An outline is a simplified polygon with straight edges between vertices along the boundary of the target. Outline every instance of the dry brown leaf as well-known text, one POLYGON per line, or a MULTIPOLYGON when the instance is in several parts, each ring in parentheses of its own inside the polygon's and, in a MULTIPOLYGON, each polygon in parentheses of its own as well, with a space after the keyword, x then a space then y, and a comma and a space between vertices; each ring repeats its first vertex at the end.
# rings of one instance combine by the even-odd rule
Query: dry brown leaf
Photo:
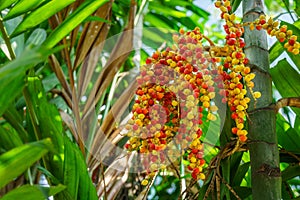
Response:
POLYGON ((54 54, 53 54, 49 57, 49 61, 51 68, 52 66, 52 69, 56 75, 56 76, 61 84, 63 88, 66 92, 68 95, 70 99, 71 97, 71 91, 68 83, 64 74, 60 65, 60 64, 56 58, 54 54))
POLYGON ((120 121, 120 119, 125 110, 128 106, 133 97, 138 86, 137 82, 135 81, 134 80, 122 94, 115 104, 114 104, 109 112, 105 118, 101 126, 101 130, 109 137, 112 132, 112 131, 115 127, 112 126, 112 124, 116 124, 115 123, 120 121))
POLYGON ((72 117, 67 114, 66 112, 62 111, 60 111, 60 115, 63 121, 67 126, 70 130, 72 134, 76 141, 78 141, 78 134, 77 134, 75 125, 72 117))
MULTIPOLYGON (((91 48, 96 40, 102 34, 102 28, 105 23, 103 22, 95 21, 91 21, 93 22, 86 23, 81 34, 81 36, 79 40, 78 45, 76 49, 76 55, 74 67, 76 69, 79 65, 84 59, 91 50, 91 48)), ((96 16, 107 20, 109 18, 109 14, 112 6, 112 2, 108 2, 102 6, 97 10, 93 16, 96 16)))
MULTIPOLYGON (((72 31, 70 35, 70 49, 73 48, 77 40, 77 35, 80 29, 80 25, 78 26, 74 29, 72 31)), ((76 1, 67 7, 67 13, 70 13, 78 8, 79 4, 80 6, 81 4, 84 0, 76 0, 76 1)))
POLYGON ((134 23, 135 9, 136 7, 134 2, 132 0, 132 3, 129 14, 129 18, 127 27, 124 30, 115 46, 110 55, 109 59, 104 67, 101 72, 87 100, 87 102, 83 111, 84 116, 91 108, 94 102, 98 102, 103 93, 107 88, 112 81, 115 75, 125 61, 132 50, 133 46, 133 31, 134 23))
POLYGON ((76 131, 78 135, 78 139, 77 141, 80 149, 83 155, 85 155, 85 146, 83 136, 82 125, 80 115, 80 109, 78 100, 76 94, 75 88, 73 86, 72 95, 72 110, 75 117, 76 129, 76 131))
POLYGON ((26 184, 26 182, 25 175, 23 174, 21 175, 14 180, 9 183, 4 187, 3 186, 0 190, 0 197, 2 197, 6 194, 14 189, 19 187, 25 184, 26 184))
POLYGON ((55 13, 55 15, 51 16, 48 20, 51 28, 53 31, 59 24, 58 17, 55 13))
MULTIPOLYGON (((111 145, 113 140, 116 142, 116 140, 114 140, 115 135, 120 132, 115 132, 116 124, 120 119, 125 110, 128 106, 135 93, 137 87, 137 83, 133 82, 123 93, 111 109, 104 120, 101 127, 98 130, 93 141, 93 143, 91 146, 90 151, 92 155, 98 155, 105 150, 108 154, 110 152, 112 147, 108 146, 111 145)), ((97 158, 92 157, 94 158, 89 157, 89 166, 93 168, 97 167, 98 160, 97 162, 97 158)), ((116 131, 120 131, 117 128, 116 131)))
POLYGON ((77 36, 80 29, 80 25, 78 26, 72 30, 72 32, 70 34, 70 49, 72 49, 74 47, 77 40, 77 36))
POLYGON ((99 58, 104 45, 104 40, 106 39, 109 29, 109 25, 105 23, 102 27, 97 39, 91 48, 92 49, 84 60, 82 65, 80 69, 78 84, 78 95, 80 99, 84 94, 87 88, 87 87, 91 80, 92 76, 93 75, 98 62, 99 62, 99 58))
POLYGON ((116 196, 124 185, 128 177, 129 173, 129 164, 134 156, 133 154, 128 156, 121 160, 115 160, 106 170, 104 174, 105 181, 102 180, 98 182, 97 193, 99 197, 104 195, 105 191, 103 190, 107 189, 106 190, 107 199, 115 199, 116 196), (106 183, 104 187, 104 182, 106 183))

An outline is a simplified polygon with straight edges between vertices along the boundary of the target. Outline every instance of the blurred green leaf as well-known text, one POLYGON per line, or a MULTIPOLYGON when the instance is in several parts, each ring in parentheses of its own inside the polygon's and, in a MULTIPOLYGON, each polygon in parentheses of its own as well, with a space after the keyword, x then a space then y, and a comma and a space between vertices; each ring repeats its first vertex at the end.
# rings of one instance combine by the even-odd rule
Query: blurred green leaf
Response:
POLYGON ((103 18, 101 18, 97 16, 89 16, 82 22, 86 23, 84 22, 96 21, 100 22, 104 22, 111 25, 112 24, 114 24, 112 22, 103 18))
POLYGON ((62 121, 59 113, 56 107, 48 102, 43 88, 41 82, 38 77, 30 76, 27 81, 27 85, 24 89, 24 95, 27 107, 31 122, 35 135, 36 140, 37 140, 49 137, 51 138, 56 151, 55 154, 49 154, 45 159, 48 164, 49 170, 58 178, 63 177, 63 169, 62 165, 63 153, 63 146, 64 144, 62 136, 63 130, 62 125, 62 121))
POLYGON ((0 144, 0 148, 2 148, 6 150, 9 150, 16 147, 23 145, 23 143, 17 132, 11 127, 7 126, 4 127, 0 126, 0 139, 1 143, 0 144))
POLYGON ((0 189, 15 178, 22 174, 22 173, 34 163, 37 161, 49 151, 49 149, 52 149, 52 144, 51 140, 49 138, 36 142, 31 143, 18 147, 17 147, 5 153, 0 156, 0 178, 1 176, 0 189))
POLYGON ((239 6, 241 2, 241 0, 234 0, 232 3, 232 12, 235 12, 239 6))
POLYGON ((28 85, 24 90, 25 99, 31 118, 32 123, 37 136, 42 138, 47 137, 51 137, 55 148, 58 154, 50 154, 46 159, 49 166, 48 170, 52 173, 54 177, 61 181, 68 188, 59 194, 62 199, 97 199, 96 191, 90 179, 84 159, 78 147, 74 144, 65 136, 63 136, 63 131, 61 118, 56 107, 48 102, 40 80, 36 77, 28 77, 28 85))
POLYGON ((4 9, 5 8, 9 7, 11 5, 18 0, 0 0, 0 11, 4 9))
MULTIPOLYGON (((0 50, 0 63, 5 63, 10 60, 8 58, 2 49, 1 47, 0 50)), ((0 36, 0 40, 1 42, 1 38, 0 36)), ((1 69, 1 64, 0 67, 1 69)))
POLYGON ((28 11, 32 11, 33 10, 37 7, 43 2, 46 0, 29 0, 31 1, 25 0, 21 0, 17 2, 12 9, 10 9, 8 13, 4 18, 4 20, 8 20, 15 17, 20 15, 28 11))
POLYGON ((177 18, 177 20, 181 25, 181 27, 185 26, 187 28, 191 30, 192 30, 196 27, 197 27, 196 21, 192 20, 192 17, 195 17, 193 16, 189 17, 187 17, 177 18))
POLYGON ((72 143, 67 139, 65 139, 64 142, 64 158, 65 156, 64 163, 64 183, 67 187, 68 192, 70 193, 73 199, 77 199, 76 198, 78 194, 79 180, 80 173, 82 173, 83 172, 78 173, 79 171, 78 167, 79 161, 76 156, 78 155, 73 147, 72 143))
MULTIPOLYGON (((289 184, 292 185, 296 186, 300 185, 300 179, 297 177, 294 178, 288 181, 289 184)), ((300 198, 298 196, 297 200, 300 198)))
POLYGON ((241 183, 243 179, 248 171, 250 166, 250 162, 246 162, 248 163, 245 163, 239 166, 235 174, 233 181, 232 186, 239 186, 241 183))
POLYGON ((193 3, 185 0, 173 0, 171 1, 163 1, 164 5, 173 7, 180 6, 185 7, 192 4, 193 3))
MULTIPOLYGON (((230 173, 231 169, 229 169, 233 166, 231 166, 231 162, 230 157, 223 159, 221 162, 222 176, 227 183, 231 184, 230 181, 230 173)), ((224 196, 225 199, 225 197, 230 195, 229 192, 228 188, 222 183, 221 184, 221 189, 220 193, 222 200, 224 196)), ((239 163, 236 164, 239 165, 239 163)))
MULTIPOLYGON (((14 107, 16 106, 11 105, 5 112, 3 115, 4 119, 17 131, 18 135, 24 143, 28 141, 28 134, 24 127, 23 120, 22 116, 20 114, 16 108, 14 107)), ((21 112, 24 112, 22 109, 21 112)))
POLYGON ((38 185, 24 185, 22 186, 17 188, 9 192, 0 199, 1 200, 9 200, 18 199, 22 196, 22 200, 33 200, 31 199, 38 200, 44 200, 51 196, 52 196, 60 192, 66 188, 66 186, 62 185, 53 186, 49 187, 42 187, 38 185))
MULTIPOLYGON (((241 199, 245 199, 251 195, 252 193, 252 189, 248 187, 239 186, 237 187, 233 187, 233 189, 241 199)), ((231 198, 234 199, 236 198, 231 198)))
POLYGON ((74 199, 80 199, 82 198, 90 200, 97 200, 98 198, 96 192, 96 190, 90 178, 88 173, 86 164, 84 160, 81 152, 80 152, 78 147, 67 138, 64 139, 65 143, 65 147, 64 156, 65 156, 64 163, 64 183, 67 187, 68 192, 72 197, 74 199))
POLYGON ((96 0, 94 1, 86 1, 83 3, 71 14, 54 30, 53 30, 44 43, 45 46, 51 48, 53 47, 69 33, 88 17, 90 15, 93 13, 100 7, 108 1, 109 0, 96 0))
POLYGON ((149 4, 149 10, 155 10, 156 13, 159 13, 163 15, 175 17, 179 18, 182 17, 186 17, 186 13, 184 12, 178 11, 174 9, 167 9, 162 5, 158 2, 151 1, 149 4))
POLYGON ((59 80, 58 80, 56 75, 54 74, 56 73, 50 73, 52 74, 48 75, 42 80, 43 86, 46 92, 50 91, 52 89, 56 86, 60 84, 59 80))
POLYGON ((154 29, 149 28, 145 28, 144 30, 143 28, 143 42, 150 47, 154 48, 152 49, 156 49, 159 48, 164 42, 171 41, 169 40, 165 40, 167 39, 161 36, 162 32, 161 33, 160 29, 152 28, 154 29))
POLYGON ((51 181, 51 183, 55 185, 60 184, 60 182, 53 174, 43 167, 42 166, 38 166, 37 168, 44 176, 45 174, 46 179, 51 181))
POLYGON ((282 181, 286 181, 300 175, 300 166, 297 164, 291 164, 283 171, 282 172, 282 181))
MULTIPOLYGON (((158 184, 153 184, 155 185, 151 186, 155 188, 155 197, 152 198, 154 199, 158 198, 161 199, 178 199, 178 198, 180 194, 180 182, 178 178, 173 176, 165 176, 162 181, 158 184)), ((163 178, 159 176, 157 178, 161 179, 163 178)))
POLYGON ((234 177, 238 171, 238 169, 240 166, 241 161, 244 153, 242 152, 237 152, 233 154, 230 158, 230 183, 234 183, 233 182, 234 177))
POLYGON ((166 18, 162 19, 158 14, 157 16, 154 12, 153 14, 147 14, 144 19, 146 21, 150 23, 151 25, 151 26, 160 28, 173 29, 171 24, 170 23, 166 23, 170 20, 166 18))
POLYGON ((300 153, 300 144, 297 142, 300 141, 300 136, 295 129, 292 128, 288 122, 284 119, 282 115, 278 114, 277 116, 276 123, 276 131, 278 139, 278 144, 282 146, 285 150, 290 151, 294 153, 300 153))
POLYGON ((290 195, 291 193, 292 195, 292 191, 289 184, 285 181, 284 182, 283 180, 281 189, 282 193, 282 198, 285 200, 290 200, 292 199, 290 195))
POLYGON ((294 126, 294 128, 300 132, 300 116, 298 116, 300 115, 296 116, 294 126))
POLYGON ((10 37, 14 37, 24 32, 29 29, 34 27, 42 22, 46 20, 56 13, 62 9, 75 1, 76 0, 63 0, 65 1, 57 0, 53 0, 35 10, 28 15, 17 27, 11 35, 10 37))
POLYGON ((289 0, 282 0, 282 1, 286 7, 287 8, 289 9, 290 5, 290 4, 289 0))
POLYGON ((299 18, 300 14, 300 1, 299 0, 294 2, 296 3, 295 11, 297 14, 299 18))
POLYGON ((277 42, 275 42, 272 46, 269 51, 270 61, 270 63, 274 62, 284 51, 284 49, 278 40, 277 42))
POLYGON ((28 49, 23 52, 21 56, 0 68, 0 83, 1 81, 0 90, 0 117, 4 112, 11 104, 14 100, 21 92, 24 86, 24 80, 26 71, 47 58, 47 56, 54 52, 53 50, 49 51, 44 48, 36 48, 32 49, 28 49))
POLYGON ((66 188, 64 185, 60 185, 48 187, 43 187, 36 185, 24 185, 22 186, 17 188, 9 192, 0 199, 1 200, 9 200, 18 199, 22 196, 22 200, 44 200, 51 196, 52 196, 62 191, 66 188))
POLYGON ((43 43, 45 40, 47 36, 47 34, 45 30, 40 28, 38 28, 34 30, 29 37, 26 42, 26 46, 33 45, 37 46, 43 43))
MULTIPOLYGON (((300 76, 298 72, 288 63, 286 59, 282 59, 284 60, 279 61, 275 67, 271 68, 270 72, 272 77, 272 79, 277 89, 280 93, 282 97, 295 97, 300 96, 300 76)), ((300 114, 300 109, 298 108, 292 108, 292 109, 296 114, 300 114)))
POLYGON ((200 8, 193 3, 190 4, 190 5, 186 7, 188 11, 191 11, 198 15, 200 17, 204 19, 204 20, 208 20, 208 18, 210 15, 210 13, 206 11, 201 8, 200 8))
POLYGON ((271 3, 274 1, 272 0, 266 0, 264 1, 266 6, 269 11, 271 7, 271 3))

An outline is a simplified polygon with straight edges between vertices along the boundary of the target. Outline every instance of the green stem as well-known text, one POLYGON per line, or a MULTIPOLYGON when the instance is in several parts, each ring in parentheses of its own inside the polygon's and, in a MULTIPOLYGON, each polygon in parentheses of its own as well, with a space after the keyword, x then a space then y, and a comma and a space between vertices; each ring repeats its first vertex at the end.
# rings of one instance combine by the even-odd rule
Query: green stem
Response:
POLYGON ((11 45, 10 39, 4 25, 3 20, 0 16, 0 30, 2 34, 4 40, 10 55, 11 59, 12 60, 16 58, 16 57, 11 45))
POLYGON ((30 185, 34 185, 34 184, 33 180, 32 175, 29 167, 27 170, 27 173, 30 185))
MULTIPOLYGON (((250 151, 252 183, 252 194, 253 200, 281 199, 281 180, 279 164, 279 155, 276 131, 276 114, 275 110, 263 109, 272 103, 272 82, 269 70, 270 66, 267 40, 267 36, 265 31, 250 30, 248 26, 245 29, 245 41, 247 45, 245 48, 245 55, 249 58, 251 69, 256 75, 254 82, 255 84, 254 91, 260 91, 262 95, 255 104, 253 98, 249 107, 248 111, 249 115, 249 140, 248 142, 250 151)), ((243 0, 243 22, 251 22, 257 19, 263 13, 262 0, 243 0)))

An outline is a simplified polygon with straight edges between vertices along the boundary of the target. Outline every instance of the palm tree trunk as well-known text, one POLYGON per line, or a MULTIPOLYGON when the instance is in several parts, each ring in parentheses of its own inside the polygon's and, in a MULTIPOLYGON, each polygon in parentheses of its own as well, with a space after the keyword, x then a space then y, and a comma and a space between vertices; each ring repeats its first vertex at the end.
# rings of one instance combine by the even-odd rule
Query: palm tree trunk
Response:
MULTIPOLYGON (((252 71, 256 74, 254 91, 261 91, 262 97, 250 106, 248 110, 249 114, 249 142, 251 163, 252 181, 252 194, 254 200, 277 200, 281 199, 281 180, 279 164, 279 155, 276 132, 276 114, 274 110, 266 108, 272 103, 272 82, 269 71, 269 58, 267 41, 267 37, 265 31, 249 30, 249 28, 245 28, 245 41, 247 45, 245 49, 246 56, 249 58, 252 71)), ((243 18, 244 22, 248 22, 253 21, 263 13, 263 5, 262 0, 243 0, 243 18)))

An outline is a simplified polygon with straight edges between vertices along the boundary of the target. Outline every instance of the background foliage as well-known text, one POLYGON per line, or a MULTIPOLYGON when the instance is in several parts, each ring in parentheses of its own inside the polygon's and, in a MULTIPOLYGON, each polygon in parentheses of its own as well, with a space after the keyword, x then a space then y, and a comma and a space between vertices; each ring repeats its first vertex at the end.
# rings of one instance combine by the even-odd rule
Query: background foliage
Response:
MULTIPOLYGON (((116 161, 110 162, 108 166, 92 155, 100 153, 102 148, 107 148, 104 138, 107 137, 114 145, 122 147, 126 140, 120 132, 129 112, 136 85, 130 81, 147 56, 170 40, 173 31, 177 31, 181 28, 192 29, 196 26, 205 31, 215 43, 223 43, 220 21, 212 20, 214 15, 201 6, 202 1, 124 0, 115 1, 101 0, 32 1, 20 0, 0 0, 1 17, 0 22, 1 35, 0 62, 0 191, 1 199, 18 199, 21 195, 25 199, 43 199, 52 195, 56 199, 112 199, 116 198, 141 199, 146 195, 151 199, 178 198, 184 185, 190 184, 190 176, 177 177, 175 170, 170 168, 168 174, 159 174, 150 188, 144 188, 140 186, 142 175, 115 170, 113 166, 120 164, 116 161), (40 183, 44 176, 51 187, 45 187, 40 183)), ((283 108, 277 116, 276 128, 279 144, 283 187, 281 196, 285 199, 300 198, 300 172, 298 164, 300 160, 300 127, 299 108, 283 108)), ((281 97, 299 96, 300 74, 300 58, 289 54, 278 42, 271 41, 270 49, 271 73, 274 85, 274 102, 281 97)), ((249 152, 245 151, 236 153, 220 162, 223 175, 227 183, 221 183, 221 199, 234 199, 232 189, 243 199, 251 199, 251 177, 249 152)), ((267 12, 278 18, 299 36, 300 32, 300 1, 273 1, 265 0, 267 12)), ((212 177, 203 182, 195 183, 187 193, 188 197, 203 199, 212 177)), ((220 151, 220 147, 228 142, 225 124, 219 142, 206 158, 208 163, 220 151)), ((239 11, 240 0, 233 0, 233 9, 239 11)), ((184 169, 184 162, 177 164, 184 169)), ((215 131, 221 131, 215 126, 215 131)))

